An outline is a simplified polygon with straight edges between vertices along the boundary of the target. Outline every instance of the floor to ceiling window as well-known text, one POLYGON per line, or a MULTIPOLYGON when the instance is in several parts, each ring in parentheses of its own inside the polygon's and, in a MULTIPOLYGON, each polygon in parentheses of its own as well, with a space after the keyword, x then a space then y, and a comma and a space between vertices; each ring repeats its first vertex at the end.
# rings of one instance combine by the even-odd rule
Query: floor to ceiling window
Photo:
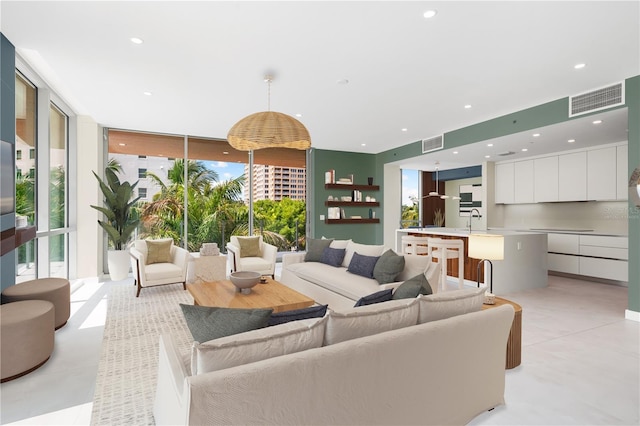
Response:
POLYGON ((68 235, 65 231, 67 224, 67 155, 68 133, 68 117, 54 104, 50 103, 49 126, 49 235, 48 239, 49 251, 49 275, 53 277, 68 277, 67 247, 68 235))
POLYGON ((419 202, 420 193, 419 188, 419 170, 401 169, 402 183, 402 189, 401 224, 402 228, 413 227, 421 227, 421 217, 419 207, 420 203, 419 202))

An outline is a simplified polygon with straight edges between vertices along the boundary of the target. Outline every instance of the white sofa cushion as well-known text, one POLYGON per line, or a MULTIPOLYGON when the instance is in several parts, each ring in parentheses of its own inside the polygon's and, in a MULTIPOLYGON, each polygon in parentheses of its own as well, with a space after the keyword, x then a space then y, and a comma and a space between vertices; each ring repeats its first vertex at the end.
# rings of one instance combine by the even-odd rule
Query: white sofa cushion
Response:
POLYGON ((183 269, 176 265, 172 263, 154 263, 145 266, 145 270, 146 278, 147 282, 151 282, 159 280, 164 280, 172 278, 176 278, 176 282, 182 281, 182 277, 183 269))
POLYGON ((194 342, 191 351, 191 373, 196 375, 232 367, 322 346, 328 316, 325 317, 289 322, 220 338, 203 343, 194 342))
POLYGON ((419 308, 417 299, 403 299, 352 308, 347 310, 329 312, 325 335, 324 344, 329 345, 361 337, 367 336, 414 325, 417 323, 419 308))
POLYGON ((397 281, 405 281, 421 273, 425 273, 428 268, 432 262, 432 256, 412 255, 404 255, 405 263, 404 269, 400 273, 396 278, 397 281))
POLYGON ((418 297, 419 305, 419 314, 418 323, 423 323, 447 318, 467 313, 481 310, 484 299, 485 287, 477 288, 448 291, 429 295, 421 295, 418 297))
POLYGON ((351 239, 345 240, 335 240, 335 239, 331 241, 330 246, 331 248, 342 249, 346 249, 348 244, 353 241, 351 239))
POLYGON ((348 267, 350 263, 354 253, 356 252, 362 255, 371 256, 381 256, 384 251, 384 245, 374 245, 354 243, 353 241, 349 240, 346 246, 345 256, 343 262, 341 266, 348 267))

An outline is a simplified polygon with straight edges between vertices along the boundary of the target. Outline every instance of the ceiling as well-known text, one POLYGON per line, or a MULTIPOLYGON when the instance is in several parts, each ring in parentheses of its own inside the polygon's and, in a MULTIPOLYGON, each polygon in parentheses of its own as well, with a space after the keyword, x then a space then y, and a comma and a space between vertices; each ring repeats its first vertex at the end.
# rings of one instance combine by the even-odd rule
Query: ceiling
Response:
MULTIPOLYGON (((35 69, 77 114, 88 115, 106 127, 222 139, 234 123, 246 115, 268 109, 268 88, 262 77, 274 74, 270 99, 271 109, 293 115, 302 113, 300 120, 309 128, 314 148, 377 153, 526 108, 615 83, 640 74, 640 5, 639 1, 501 2, 473 1, 424 2, 380 1, 271 2, 219 1, 66 2, 4 1, 0 3, 1 32, 16 46, 19 57, 35 69), (423 15, 427 9, 437 10, 437 16, 426 20, 423 15), (130 37, 141 37, 143 44, 132 44, 130 37), (587 64, 583 69, 573 69, 578 62, 587 64)), ((514 147, 529 146, 531 156, 551 132, 546 132, 531 144, 527 134, 514 147)), ((469 148, 464 162, 482 163, 486 152, 469 148)), ((496 142, 494 152, 500 152, 504 141, 496 142)))

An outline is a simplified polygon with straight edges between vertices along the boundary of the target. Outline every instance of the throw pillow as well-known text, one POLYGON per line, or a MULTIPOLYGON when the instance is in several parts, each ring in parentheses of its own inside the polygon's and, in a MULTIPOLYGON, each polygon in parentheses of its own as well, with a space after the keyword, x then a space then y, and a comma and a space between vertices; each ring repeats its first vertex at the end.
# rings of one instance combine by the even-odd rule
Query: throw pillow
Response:
POLYGON ((313 318, 321 318, 325 316, 328 305, 320 305, 316 306, 313 306, 306 308, 275 313, 272 313, 267 326, 271 326, 281 324, 292 321, 295 321, 313 318))
POLYGON ((371 256, 361 255, 357 253, 354 253, 348 267, 348 272, 368 278, 373 278, 373 271, 377 262, 379 258, 378 256, 371 256))
POLYGON ((421 294, 427 295, 432 294, 432 289, 427 279, 424 274, 420 274, 408 280, 407 280, 399 286, 398 286, 393 294, 393 299, 414 298, 421 294))
POLYGON ((146 240, 147 250, 146 264, 161 263, 166 263, 171 262, 171 247, 173 243, 173 239, 164 239, 160 240, 146 240))
POLYGON ((382 290, 366 296, 361 297, 356 303, 354 307, 364 306, 383 302, 387 301, 392 300, 392 289, 385 289, 387 290, 382 290))
POLYGON ((307 239, 306 244, 306 249, 305 262, 321 262, 322 257, 324 249, 330 246, 330 243, 334 240, 328 239, 307 239))
POLYGON ((240 257, 261 257, 260 248, 260 238, 257 236, 253 236, 251 237, 237 237, 240 248, 240 257))
POLYGON ((240 333, 247 331, 266 327, 273 309, 240 309, 198 306, 192 305, 180 304, 184 316, 188 327, 195 341, 200 342, 205 342, 222 337, 240 333))
POLYGON ((330 247, 326 247, 323 251, 321 262, 327 264, 331 266, 338 267, 342 265, 343 259, 345 255, 345 249, 335 249, 330 247))
POLYGON ((373 271, 373 277, 377 280, 379 284, 384 284, 394 282, 396 281, 396 277, 402 272, 405 266, 405 257, 396 254, 393 250, 389 249, 378 259, 373 271))

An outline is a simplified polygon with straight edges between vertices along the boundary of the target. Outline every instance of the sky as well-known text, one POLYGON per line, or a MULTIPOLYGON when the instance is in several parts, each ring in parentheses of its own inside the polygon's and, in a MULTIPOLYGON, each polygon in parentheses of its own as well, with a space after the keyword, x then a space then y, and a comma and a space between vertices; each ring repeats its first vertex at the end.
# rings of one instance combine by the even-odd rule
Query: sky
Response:
MULTIPOLYGON (((217 172, 220 181, 226 181, 241 176, 244 172, 244 164, 240 163, 232 163, 220 161, 205 161, 206 167, 217 172)), ((418 197, 418 180, 419 172, 416 170, 412 170, 402 169, 402 205, 413 205, 409 197, 411 196, 418 197)))

